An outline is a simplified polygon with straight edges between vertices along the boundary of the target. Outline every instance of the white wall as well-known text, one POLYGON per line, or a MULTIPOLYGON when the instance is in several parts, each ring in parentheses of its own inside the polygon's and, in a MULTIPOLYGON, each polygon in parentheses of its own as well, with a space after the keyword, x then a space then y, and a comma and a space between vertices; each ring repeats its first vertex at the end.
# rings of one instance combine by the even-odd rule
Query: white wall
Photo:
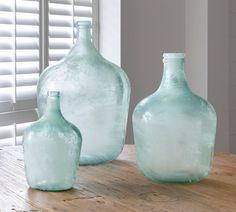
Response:
POLYGON ((107 59, 112 62, 118 65, 120 65, 121 61, 120 52, 121 54, 121 25, 120 8, 121 10, 120 0, 99 0, 99 24, 100 22, 99 31, 99 50, 102 55, 107 59))
POLYGON ((133 142, 133 135, 132 131, 131 118, 134 107, 139 101, 156 90, 159 86, 162 75, 162 56, 163 52, 185 52, 185 0, 138 0, 134 1, 130 0, 122 0, 121 3, 121 61, 122 67, 128 75, 131 82, 132 89, 131 94, 131 101, 128 126, 127 139, 128 144, 133 142))

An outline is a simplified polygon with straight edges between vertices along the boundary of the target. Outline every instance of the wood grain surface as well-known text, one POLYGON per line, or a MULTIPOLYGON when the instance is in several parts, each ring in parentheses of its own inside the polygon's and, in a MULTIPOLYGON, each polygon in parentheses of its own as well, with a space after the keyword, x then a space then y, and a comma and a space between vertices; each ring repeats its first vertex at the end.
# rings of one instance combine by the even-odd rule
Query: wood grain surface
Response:
POLYGON ((236 155, 232 155, 220 153, 216 153, 214 158, 213 169, 209 177, 199 183, 191 184, 160 184, 154 183, 144 178, 137 169, 135 162, 134 145, 126 145, 122 153, 119 158, 111 163, 95 166, 88 166, 80 167, 77 173, 77 181, 73 189, 63 192, 46 192, 30 189, 27 184, 24 173, 24 167, 22 150, 22 146, 0 148, 0 211, 56 211, 75 212, 79 211, 104 212, 127 212, 138 211, 150 212, 155 211, 159 212, 177 211, 188 212, 215 211, 236 212, 236 155))

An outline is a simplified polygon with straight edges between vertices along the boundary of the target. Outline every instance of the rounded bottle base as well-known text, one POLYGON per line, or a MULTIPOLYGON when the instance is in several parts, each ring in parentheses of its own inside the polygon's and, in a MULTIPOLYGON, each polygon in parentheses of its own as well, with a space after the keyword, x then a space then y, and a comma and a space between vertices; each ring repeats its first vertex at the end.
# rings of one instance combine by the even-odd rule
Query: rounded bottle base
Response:
POLYGON ((50 182, 43 179, 43 180, 34 181, 30 180, 26 175, 27 182, 30 187, 30 188, 43 191, 56 192, 69 190, 73 188, 73 185, 75 180, 72 181, 72 178, 71 180, 67 182, 65 178, 63 181, 58 181, 50 182))
POLYGON ((73 188, 73 186, 64 186, 66 187, 60 186, 41 186, 35 185, 37 186, 31 186, 31 185, 29 186, 33 189, 44 191, 53 192, 57 192, 69 190, 73 188))
POLYGON ((161 176, 153 175, 153 176, 145 174, 142 170, 140 170, 143 176, 152 181, 156 183, 167 184, 188 184, 195 183, 199 182, 207 177, 209 173, 202 173, 198 175, 193 176, 193 175, 191 176, 187 174, 184 177, 184 173, 182 173, 182 177, 175 176, 174 172, 173 175, 174 176, 159 177, 161 176))
POLYGON ((191 179, 175 180, 165 180, 156 178, 152 178, 145 176, 147 178, 152 181, 156 183, 165 184, 187 184, 196 183, 202 181, 205 177, 204 178, 196 179, 191 179))
POLYGON ((111 158, 107 158, 93 157, 89 158, 91 157, 88 157, 84 156, 86 157, 81 157, 80 160, 79 165, 84 166, 92 165, 96 165, 108 163, 112 161, 118 157, 111 158))
POLYGON ((108 163, 114 160, 119 156, 122 151, 123 147, 118 153, 115 153, 111 155, 82 155, 80 157, 79 165, 85 166, 88 165, 96 165, 108 163))

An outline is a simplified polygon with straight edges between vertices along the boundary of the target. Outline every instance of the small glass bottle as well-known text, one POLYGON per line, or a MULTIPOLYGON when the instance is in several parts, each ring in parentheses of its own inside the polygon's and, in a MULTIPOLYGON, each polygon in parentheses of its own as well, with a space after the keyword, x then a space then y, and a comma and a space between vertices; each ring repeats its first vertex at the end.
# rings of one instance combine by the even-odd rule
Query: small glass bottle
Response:
POLYGON ((24 131, 23 142, 25 166, 25 170, 27 181, 30 187, 37 189, 51 191, 57 191, 66 190, 72 188, 76 178, 76 172, 79 161, 82 139, 79 129, 67 121, 62 115, 60 108, 60 93, 55 91, 48 91, 47 106, 45 113, 38 121, 34 123, 24 131))
POLYGON ((159 89, 155 92, 141 101, 136 107, 133 114, 133 122, 134 136, 137 158, 137 164, 143 174, 148 178, 154 181, 172 183, 177 182, 186 183, 198 181, 206 177, 210 172, 215 141, 216 127, 217 118, 214 109, 210 103, 195 94, 189 89, 184 72, 185 55, 181 53, 169 53, 164 55, 164 74, 159 89))

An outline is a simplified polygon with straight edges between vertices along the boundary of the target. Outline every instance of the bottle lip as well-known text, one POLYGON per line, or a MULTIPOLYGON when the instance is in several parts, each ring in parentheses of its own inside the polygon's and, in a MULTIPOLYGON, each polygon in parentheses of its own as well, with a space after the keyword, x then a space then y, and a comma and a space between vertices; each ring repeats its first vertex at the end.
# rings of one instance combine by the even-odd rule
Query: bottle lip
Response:
POLYGON ((185 53, 163 53, 163 58, 166 59, 184 59, 185 57, 185 53))
POLYGON ((76 24, 76 28, 91 28, 92 24, 91 25, 91 21, 77 21, 76 24))
POLYGON ((47 94, 49 97, 60 97, 60 92, 58 91, 48 91, 47 94))

